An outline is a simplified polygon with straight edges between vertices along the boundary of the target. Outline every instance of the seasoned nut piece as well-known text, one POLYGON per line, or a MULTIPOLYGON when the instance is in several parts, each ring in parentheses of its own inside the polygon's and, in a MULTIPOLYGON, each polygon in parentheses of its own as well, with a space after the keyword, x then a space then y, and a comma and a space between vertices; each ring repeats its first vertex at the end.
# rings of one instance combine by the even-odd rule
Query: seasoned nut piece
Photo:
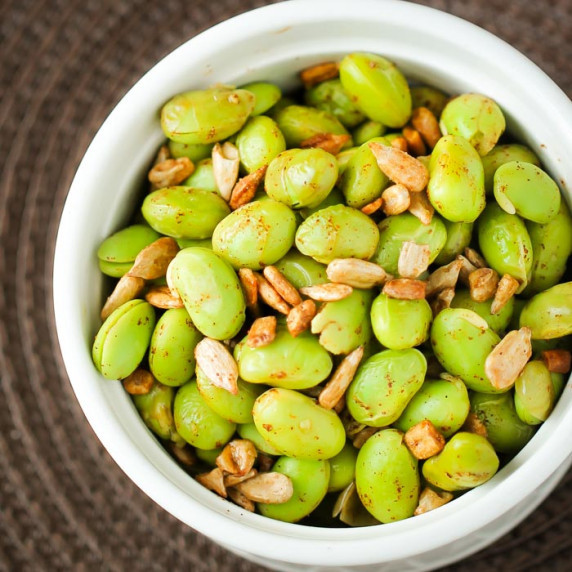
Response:
POLYGON ((383 293, 392 298, 410 300, 422 299, 425 298, 426 288, 426 282, 412 279, 403 278, 401 279, 394 279, 387 282, 383 288, 383 293))
POLYGON ((237 180, 238 176, 240 159, 238 150, 235 145, 229 142, 225 142, 222 146, 217 142, 212 150, 213 172, 214 178, 221 195, 224 199, 228 201, 230 197, 237 180))
POLYGON ((508 333, 501 341, 491 352, 488 356, 485 362, 485 372, 494 387, 498 389, 506 389, 513 385, 525 366, 532 354, 531 337, 531 329, 524 327, 518 330, 514 330, 508 333))
POLYGON ((170 151, 167 145, 162 145, 159 149, 153 163, 153 166, 157 165, 168 159, 172 158, 171 157, 170 151))
POLYGON ((460 271, 463 265, 463 261, 456 259, 450 263, 435 270, 429 277, 427 284, 427 289, 426 293, 427 297, 431 296, 446 289, 455 288, 457 283, 460 271))
POLYGON ((158 189, 171 186, 175 186, 187 179, 194 171, 195 167, 192 161, 187 156, 175 159, 167 159, 154 165, 148 174, 148 178, 154 187, 158 189))
POLYGON ((238 439, 230 442, 225 446, 223 450, 218 456, 216 460, 217 466, 226 473, 238 476, 243 476, 251 471, 257 456, 257 452, 255 446, 251 441, 243 439, 238 439))
POLYGON ((124 388, 130 395, 143 395, 149 393, 154 383, 154 377, 150 372, 141 368, 139 368, 122 381, 124 388))
POLYGON ((338 64, 335 62, 325 62, 310 67, 300 72, 300 77, 306 89, 310 88, 319 83, 321 83, 327 80, 336 78, 339 74, 338 64))
POLYGON ((463 431, 473 433, 481 436, 487 439, 488 435, 487 430, 484 424, 474 412, 470 412, 467 417, 461 429, 463 431))
POLYGON ((444 491, 437 492, 427 486, 420 494, 418 505, 414 512, 414 516, 420 515, 440 507, 448 503, 454 498, 452 493, 444 491))
POLYGON ((141 278, 124 275, 118 282, 110 296, 108 297, 100 315, 102 320, 105 321, 113 311, 129 301, 138 297, 143 290, 146 282, 141 278))
POLYGON ((389 187, 384 190, 381 197, 383 205, 383 212, 388 216, 400 214, 408 210, 410 203, 410 194, 407 188, 400 184, 396 184, 389 187))
POLYGON ((343 396, 341 397, 333 408, 334 412, 335 411, 339 416, 345 408, 346 406, 346 400, 345 395, 341 395, 343 396))
POLYGON ((229 203, 231 209, 235 210, 251 201, 254 197, 261 182, 264 178, 268 165, 264 165, 255 171, 242 178, 237 182, 232 191, 229 203))
POLYGON ((244 292, 246 304, 250 309, 256 306, 258 299, 258 281, 255 273, 250 269, 246 268, 242 268, 237 272, 244 292))
POLYGON ((442 136, 438 121, 432 111, 425 107, 419 107, 412 110, 411 122, 413 126, 420 134, 423 139, 431 149, 435 146, 438 141, 442 136))
POLYGON ((197 463, 197 459, 193 449, 189 445, 180 446, 174 443, 169 444, 169 448, 175 458, 182 464, 188 467, 192 467, 197 463))
POLYGON ((491 314, 498 314, 510 299, 514 296, 520 285, 519 281, 508 274, 505 274, 499 281, 491 307, 491 314))
POLYGON ((258 290, 260 297, 267 305, 285 315, 289 313, 291 308, 268 281, 262 276, 258 274, 255 274, 258 284, 258 290))
POLYGON ((281 504, 287 502, 293 496, 293 487, 291 479, 287 476, 283 474, 274 472, 268 472, 264 473, 260 473, 254 477, 241 483, 237 484, 235 488, 252 501, 267 504, 281 504))
POLYGON ((407 153, 393 147, 388 147, 379 143, 371 142, 369 146, 377 161, 378 165, 381 170, 390 180, 403 185, 409 190, 414 192, 418 192, 422 191, 426 188, 429 178, 428 170, 421 162, 407 153))
POLYGON ((268 266, 264 268, 263 273, 265 277, 283 299, 290 305, 295 306, 302 303, 302 299, 296 289, 275 266, 268 266))
POLYGON ((165 276, 170 263, 175 257, 179 249, 177 242, 172 238, 166 236, 155 241, 140 251, 136 258, 132 267, 128 273, 129 276, 133 276, 147 280, 153 280, 165 276))
POLYGON ((258 465, 260 472, 270 472, 274 464, 275 460, 274 458, 268 455, 259 452, 258 459, 258 465))
POLYGON ((344 396, 345 392, 349 386, 353 379, 364 353, 364 347, 360 346, 345 357, 339 365, 329 381, 319 395, 318 402, 321 406, 327 409, 333 409, 344 396))
POLYGON ((550 372, 555 373, 565 374, 569 372, 571 368, 572 355, 570 351, 559 349, 549 350, 542 351, 542 359, 550 372))
POLYGON ((407 126, 403 128, 402 133, 407 142, 408 150, 410 154, 416 157, 425 155, 427 151, 425 144, 420 134, 417 130, 407 126))
POLYGON ((352 294, 353 290, 351 286, 345 284, 331 283, 325 283, 301 288, 300 292, 304 295, 317 301, 324 302, 329 302, 341 300, 346 298, 352 294))
POLYGON ((268 316, 266 317, 258 318, 253 323, 247 335, 247 343, 249 347, 254 348, 264 347, 274 341, 276 334, 276 316, 268 316))
POLYGON ((469 286, 469 275, 478 268, 472 264, 467 258, 462 255, 458 255, 456 259, 461 261, 461 267, 459 275, 460 279, 465 285, 469 286))
POLYGON ((242 508, 250 512, 255 512, 255 503, 249 499, 242 493, 238 489, 234 488, 230 488, 227 492, 230 499, 236 504, 242 508))
POLYGON ((237 379, 238 381, 238 367, 233 357, 225 345, 218 341, 209 338, 205 338, 195 346, 195 357, 197 364, 209 380, 216 386, 224 389, 234 395, 238 395, 237 379))
POLYGON ((355 434, 353 438, 352 443, 355 448, 360 449, 370 437, 379 431, 381 429, 374 427, 370 427, 366 426, 355 434))
POLYGON ((210 490, 215 492, 225 499, 227 496, 227 492, 224 483, 223 475, 223 471, 217 467, 208 473, 204 473, 196 476, 196 480, 205 487, 210 490))
POLYGON ((168 286, 155 286, 150 288, 145 295, 145 300, 158 309, 172 309, 183 308, 184 305, 180 297, 174 295, 168 286))
POLYGON ((369 215, 370 215, 376 212, 381 208, 383 204, 383 200, 381 196, 379 198, 375 200, 361 208, 361 210, 364 214, 369 215))
POLYGON ((499 277, 497 272, 489 268, 477 268, 476 270, 470 273, 468 278, 471 298, 477 302, 485 302, 494 296, 499 282, 499 277))
POLYGON ((408 211, 419 219, 424 225, 428 225, 431 223, 434 213, 434 209, 429 201, 426 192, 410 193, 410 204, 408 211))
POLYGON ((464 250, 464 256, 477 268, 483 268, 487 267, 487 263, 485 259, 475 250, 467 246, 464 250))
POLYGON ((442 434, 438 431, 430 420, 425 419, 412 427, 405 433, 404 439, 405 443, 413 455, 418 459, 422 460, 427 459, 439 453, 445 447, 445 439, 442 434))
POLYGON ((407 141, 404 137, 400 136, 402 137, 397 137, 391 140, 391 147, 406 152, 408 151, 408 146, 407 141))
POLYGON ((239 483, 243 482, 251 478, 252 478, 258 474, 257 470, 253 468, 244 475, 238 475, 228 474, 224 476, 224 483, 226 488, 234 487, 239 483))
POLYGON ((352 258, 345 259, 335 259, 328 264, 326 271, 327 276, 332 282, 346 284, 354 288, 363 289, 369 289, 384 283, 388 275, 383 268, 377 264, 364 260, 352 258))
POLYGON ((301 333, 309 328, 312 320, 316 314, 316 306, 313 300, 307 300, 291 309, 287 317, 287 326, 288 330, 293 337, 297 337, 301 333))
POLYGON ((455 295, 455 288, 445 288, 437 294, 430 304, 432 309, 433 317, 437 316, 441 311, 445 309, 450 307, 452 301, 455 295))
POLYGON ((403 242, 398 261, 398 272, 401 277, 414 279, 427 270, 429 263, 431 253, 429 245, 424 244, 420 244, 410 241, 403 242))
POLYGON ((332 133, 319 133, 305 140, 300 143, 300 148, 319 148, 331 154, 336 155, 340 152, 342 148, 350 139, 350 135, 346 134, 337 135, 332 133))

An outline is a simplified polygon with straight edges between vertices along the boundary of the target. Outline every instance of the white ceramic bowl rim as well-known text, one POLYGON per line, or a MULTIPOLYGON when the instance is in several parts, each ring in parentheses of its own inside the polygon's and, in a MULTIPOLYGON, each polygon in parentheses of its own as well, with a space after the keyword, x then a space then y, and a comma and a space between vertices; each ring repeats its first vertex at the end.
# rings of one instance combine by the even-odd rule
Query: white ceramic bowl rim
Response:
MULTIPOLYGON (((144 76, 120 102, 102 126, 81 163, 67 199, 59 230, 54 269, 54 298, 57 329, 64 360, 75 393, 90 423, 101 441, 118 464, 137 485, 170 513, 215 540, 240 550, 291 562, 339 565, 389 561, 432 550, 487 525, 536 489, 565 461, 571 451, 572 417, 571 397, 569 387, 554 412, 529 445, 492 481, 434 513, 388 525, 358 529, 326 529, 287 524, 247 513, 192 484, 192 497, 182 486, 186 476, 181 470, 176 483, 159 465, 158 445, 134 441, 103 392, 102 385, 108 383, 97 375, 91 363, 88 340, 80 324, 85 322, 91 300, 83 300, 76 281, 77 265, 82 261, 77 245, 81 243, 83 226, 90 217, 90 207, 84 202, 85 193, 94 192, 99 171, 120 142, 117 134, 127 133, 148 104, 148 98, 158 84, 168 81, 173 69, 188 65, 198 53, 203 60, 227 44, 237 45, 253 37, 264 37, 308 24, 335 22, 340 20, 360 26, 364 20, 406 31, 414 49, 414 35, 432 34, 456 50, 462 49, 474 67, 498 65, 506 77, 507 89, 526 89, 526 101, 538 101, 538 115, 550 112, 550 128, 538 125, 538 140, 557 141, 563 154, 553 148, 535 145, 551 172, 560 172, 565 161, 572 165, 572 105, 563 93, 544 73, 517 51, 492 35, 473 25, 454 17, 423 6, 392 0, 381 1, 371 0, 295 0, 261 8, 220 24, 192 39, 173 52, 144 76)), ((564 188, 572 182, 569 171, 560 182, 564 188)))

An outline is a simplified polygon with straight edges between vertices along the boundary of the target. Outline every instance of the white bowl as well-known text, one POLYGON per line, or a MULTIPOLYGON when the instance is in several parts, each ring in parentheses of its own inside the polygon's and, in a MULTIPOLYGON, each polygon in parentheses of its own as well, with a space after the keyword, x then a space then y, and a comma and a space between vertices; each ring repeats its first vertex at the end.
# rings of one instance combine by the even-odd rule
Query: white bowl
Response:
POLYGON ((295 84, 297 71, 311 64, 360 50, 379 53, 395 61, 408 77, 454 92, 478 91, 495 98, 505 112, 511 132, 535 150, 571 202, 572 174, 572 103, 544 73, 512 47, 474 25, 432 9, 399 1, 352 0, 316 1, 301 0, 273 5, 233 18, 195 37, 161 61, 136 84, 108 117, 84 157, 70 191, 59 228, 54 271, 54 296, 58 334, 67 371, 79 401, 93 429, 116 462, 137 485, 167 511, 200 532, 244 556, 281 570, 293 569, 296 564, 311 570, 380 570, 423 570, 451 562, 485 546, 522 520, 551 491, 572 460, 572 391, 566 390, 551 416, 520 454, 487 483, 434 512, 392 524, 360 529, 324 529, 279 522, 246 512, 206 490, 180 469, 145 427, 119 383, 104 380, 92 365, 90 347, 97 328, 103 281, 97 267, 95 252, 101 240, 128 220, 146 170, 162 138, 157 115, 164 102, 177 92, 221 82, 239 84, 264 78, 287 87, 295 84))

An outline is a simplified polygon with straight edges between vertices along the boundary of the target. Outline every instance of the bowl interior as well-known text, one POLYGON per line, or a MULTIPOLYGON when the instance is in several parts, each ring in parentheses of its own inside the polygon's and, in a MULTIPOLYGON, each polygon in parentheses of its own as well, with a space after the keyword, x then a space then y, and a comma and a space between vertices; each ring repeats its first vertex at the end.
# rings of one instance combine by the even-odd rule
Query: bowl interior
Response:
POLYGON ((175 93, 220 82, 240 84, 255 80, 272 80, 288 90, 297 84, 297 72, 312 63, 339 58, 351 51, 371 51, 393 59, 411 80, 436 86, 450 93, 476 91, 495 98, 507 116, 509 129, 516 138, 533 148, 560 185, 570 206, 572 182, 572 105, 557 87, 537 68, 516 51, 484 31, 448 15, 404 2, 355 1, 351 2, 285 2, 250 13, 220 25, 191 40, 158 64, 126 95, 104 124, 81 163, 68 198, 59 231, 54 274, 55 311, 61 348, 72 385, 94 430, 123 470, 154 500, 180 519, 214 539, 240 549, 259 554, 272 550, 276 558, 302 562, 325 562, 315 545, 319 542, 333 562, 340 563, 382 561, 409 554, 413 544, 419 552, 463 536, 499 516, 540 485, 567 458, 572 448, 567 437, 572 431, 571 391, 565 391, 556 409, 528 446, 490 482, 435 512, 394 524, 364 529, 339 530, 303 527, 274 521, 246 512, 204 489, 179 468, 143 424, 120 383, 104 380, 93 367, 90 354, 92 340, 99 326, 99 310, 105 287, 95 261, 99 242, 126 223, 133 212, 145 173, 163 137, 157 117, 162 104, 175 93), (349 555, 344 544, 362 547, 349 555))

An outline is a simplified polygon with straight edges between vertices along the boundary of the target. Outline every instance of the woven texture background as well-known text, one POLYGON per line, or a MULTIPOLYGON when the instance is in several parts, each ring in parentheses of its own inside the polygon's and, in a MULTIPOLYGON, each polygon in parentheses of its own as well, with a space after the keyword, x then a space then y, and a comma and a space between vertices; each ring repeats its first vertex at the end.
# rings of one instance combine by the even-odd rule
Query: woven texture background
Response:
MULTIPOLYGON (((130 0, 3 0, 0 4, 0 130, 0 282, 0 570, 148 570, 183 569, 196 571, 251 572, 263 570, 230 554, 168 515, 134 486, 109 457, 87 424, 68 382, 56 340, 51 299, 51 279, 53 248, 60 213, 74 173, 90 139, 114 105, 145 71, 175 47, 212 24, 267 2, 260 0, 130 0)), ((572 97, 572 0, 429 0, 422 2, 466 18, 499 35, 529 56, 572 97)), ((447 570, 566 570, 572 560, 572 473, 524 524, 485 551, 447 570)))

